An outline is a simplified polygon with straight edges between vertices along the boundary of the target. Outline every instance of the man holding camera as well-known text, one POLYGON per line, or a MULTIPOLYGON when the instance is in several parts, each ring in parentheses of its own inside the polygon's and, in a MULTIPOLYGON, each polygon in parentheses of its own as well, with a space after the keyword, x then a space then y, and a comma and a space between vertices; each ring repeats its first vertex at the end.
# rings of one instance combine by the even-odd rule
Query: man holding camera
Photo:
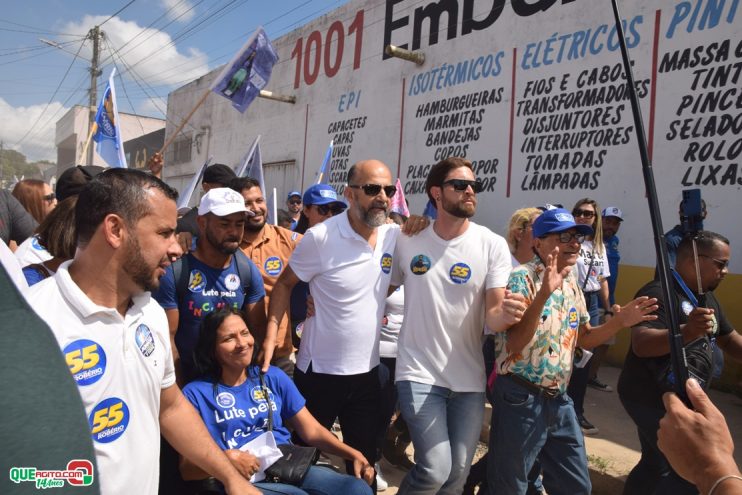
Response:
MULTIPOLYGON (((654 280, 640 289, 637 295, 655 297, 659 300, 656 320, 642 323, 632 328, 631 343, 618 384, 618 392, 625 409, 636 424, 642 449, 642 457, 629 475, 623 493, 698 494, 698 489, 677 475, 657 447, 657 433, 660 419, 666 414, 661 395, 672 387, 666 375, 670 365, 668 322, 659 281, 654 280)), ((742 339, 725 317, 713 292, 727 274, 730 255, 729 241, 721 235, 707 231, 700 231, 694 236, 687 236, 679 243, 673 276, 675 309, 682 334, 690 371, 706 388, 711 378, 713 363, 713 348, 716 344, 736 360, 742 360, 742 339)))

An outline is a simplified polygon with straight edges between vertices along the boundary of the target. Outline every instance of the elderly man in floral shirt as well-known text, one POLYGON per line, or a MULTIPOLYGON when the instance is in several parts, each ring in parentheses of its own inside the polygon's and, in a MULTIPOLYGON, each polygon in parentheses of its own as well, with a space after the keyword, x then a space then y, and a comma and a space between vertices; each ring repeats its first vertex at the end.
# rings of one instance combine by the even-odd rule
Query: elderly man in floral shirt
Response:
POLYGON ((525 297, 528 307, 521 321, 495 337, 498 376, 493 389, 494 402, 488 464, 488 485, 491 493, 525 494, 528 486, 527 476, 537 456, 541 459, 544 473, 544 487, 550 495, 571 494, 591 494, 591 489, 583 436, 570 399, 566 392, 577 348, 593 348, 611 337, 622 328, 656 318, 650 315, 657 308, 655 299, 640 297, 623 306, 613 306, 615 317, 604 324, 593 328, 588 323, 589 315, 573 269, 585 236, 593 233, 591 226, 576 224, 573 217, 567 210, 557 208, 543 212, 533 224, 535 258, 511 272, 508 289, 525 297))

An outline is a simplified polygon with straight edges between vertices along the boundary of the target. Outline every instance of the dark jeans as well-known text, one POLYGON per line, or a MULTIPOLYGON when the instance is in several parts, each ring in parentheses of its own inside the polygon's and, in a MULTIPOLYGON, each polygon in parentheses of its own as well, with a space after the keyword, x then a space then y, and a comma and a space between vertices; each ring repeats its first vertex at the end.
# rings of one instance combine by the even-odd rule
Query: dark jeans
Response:
POLYGON ((394 381, 396 365, 396 358, 382 358, 378 367, 381 396, 379 429, 377 431, 377 447, 378 457, 381 457, 380 453, 384 443, 387 429, 390 427, 390 422, 397 406, 398 396, 394 381))
MULTIPOLYGON (((574 403, 575 412, 578 418, 584 415, 584 400, 588 383, 591 359, 583 368, 573 368, 568 386, 567 393, 574 403)), ((593 292, 584 292, 586 305, 590 316, 590 325, 594 327, 599 325, 599 316, 598 291, 593 292)))
MULTIPOLYGON (((372 465, 378 460, 377 445, 381 397, 378 368, 374 367, 370 372, 354 375, 334 375, 313 372, 311 364, 305 373, 297 367, 294 372, 294 381, 297 387, 306 400, 306 407, 322 426, 330 430, 336 418, 339 420, 344 442, 360 451, 372 465)), ((353 463, 346 460, 346 472, 353 474, 353 463)))
POLYGON ((523 495, 529 492, 529 475, 538 456, 543 467, 543 485, 549 495, 588 495, 592 492, 584 443, 584 438, 576 417, 571 399, 565 394, 552 398, 536 395, 507 376, 498 376, 494 388, 494 400, 487 471, 489 494, 523 495))
POLYGON ((180 474, 179 467, 180 456, 170 444, 162 437, 160 437, 160 460, 159 495, 180 495, 189 492, 180 474))
POLYGON ((653 494, 662 495, 694 495, 699 493, 696 487, 684 480, 674 472, 664 456, 657 447, 657 432, 659 428, 659 421, 666 414, 664 410, 656 409, 621 398, 623 406, 636 425, 641 445, 641 457, 639 462, 631 471, 624 486, 624 495, 649 495, 653 494))

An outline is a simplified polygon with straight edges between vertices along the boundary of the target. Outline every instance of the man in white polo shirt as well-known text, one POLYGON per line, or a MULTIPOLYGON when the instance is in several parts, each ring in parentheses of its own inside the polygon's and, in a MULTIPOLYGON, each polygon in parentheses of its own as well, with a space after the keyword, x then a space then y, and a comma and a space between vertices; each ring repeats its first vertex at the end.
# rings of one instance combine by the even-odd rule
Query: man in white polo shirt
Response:
POLYGON ((348 183, 344 195, 350 206, 345 213, 337 215, 310 229, 295 249, 287 266, 274 287, 269 308, 264 367, 268 363, 274 347, 278 324, 288 305, 291 288, 300 280, 308 282, 315 306, 315 316, 306 319, 294 374, 296 385, 307 400, 307 408, 323 426, 330 428, 337 416, 341 425, 344 441, 361 452, 371 463, 377 459, 376 442, 379 425, 380 382, 378 378, 380 326, 390 279, 394 246, 400 230, 396 224, 386 224, 391 198, 396 192, 388 166, 375 159, 355 163, 348 172, 348 183))
POLYGON ((156 178, 139 171, 124 169, 111 169, 97 176, 80 194, 76 208, 77 254, 73 260, 62 265, 54 276, 32 287, 28 293, 28 301, 51 328, 61 348, 84 403, 98 463, 101 493, 150 495, 158 492, 160 431, 176 449, 224 482, 229 493, 260 494, 239 474, 212 440, 203 423, 176 386, 166 314, 147 292, 156 288, 168 265, 182 253, 175 237, 177 192, 156 178))
POLYGON ((394 256, 392 286, 405 285, 405 310, 398 346, 396 381, 401 412, 408 426, 414 447, 416 464, 407 474, 400 486, 399 494, 461 494, 468 473, 481 429, 484 411, 486 378, 482 353, 484 323, 492 331, 502 331, 519 320, 525 310, 524 297, 507 293, 505 289, 511 268, 511 256, 505 239, 468 219, 476 212, 477 195, 482 189, 481 183, 475 180, 471 162, 462 158, 446 158, 432 167, 426 181, 426 191, 437 212, 437 219, 416 237, 399 237, 394 256))

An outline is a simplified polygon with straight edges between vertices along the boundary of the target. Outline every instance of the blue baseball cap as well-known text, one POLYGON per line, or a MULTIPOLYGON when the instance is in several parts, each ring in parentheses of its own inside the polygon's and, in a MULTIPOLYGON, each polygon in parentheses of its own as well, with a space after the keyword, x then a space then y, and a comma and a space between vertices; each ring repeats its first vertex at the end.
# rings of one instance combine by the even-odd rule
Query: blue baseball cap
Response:
POLYGON ((544 211, 534 222, 532 228, 534 237, 542 237, 549 234, 561 232, 575 228, 580 233, 588 236, 594 234, 592 227, 582 224, 577 224, 574 219, 573 215, 565 209, 561 208, 555 208, 544 211))
POLYGON ((287 195, 287 199, 289 199, 295 196, 297 196, 301 198, 302 196, 301 192, 297 191, 292 191, 287 195))
POLYGON ((339 199, 337 193, 332 186, 325 184, 315 184, 306 190, 303 196, 303 201, 304 205, 322 205, 336 203, 341 204, 344 208, 348 206, 343 201, 339 199))

